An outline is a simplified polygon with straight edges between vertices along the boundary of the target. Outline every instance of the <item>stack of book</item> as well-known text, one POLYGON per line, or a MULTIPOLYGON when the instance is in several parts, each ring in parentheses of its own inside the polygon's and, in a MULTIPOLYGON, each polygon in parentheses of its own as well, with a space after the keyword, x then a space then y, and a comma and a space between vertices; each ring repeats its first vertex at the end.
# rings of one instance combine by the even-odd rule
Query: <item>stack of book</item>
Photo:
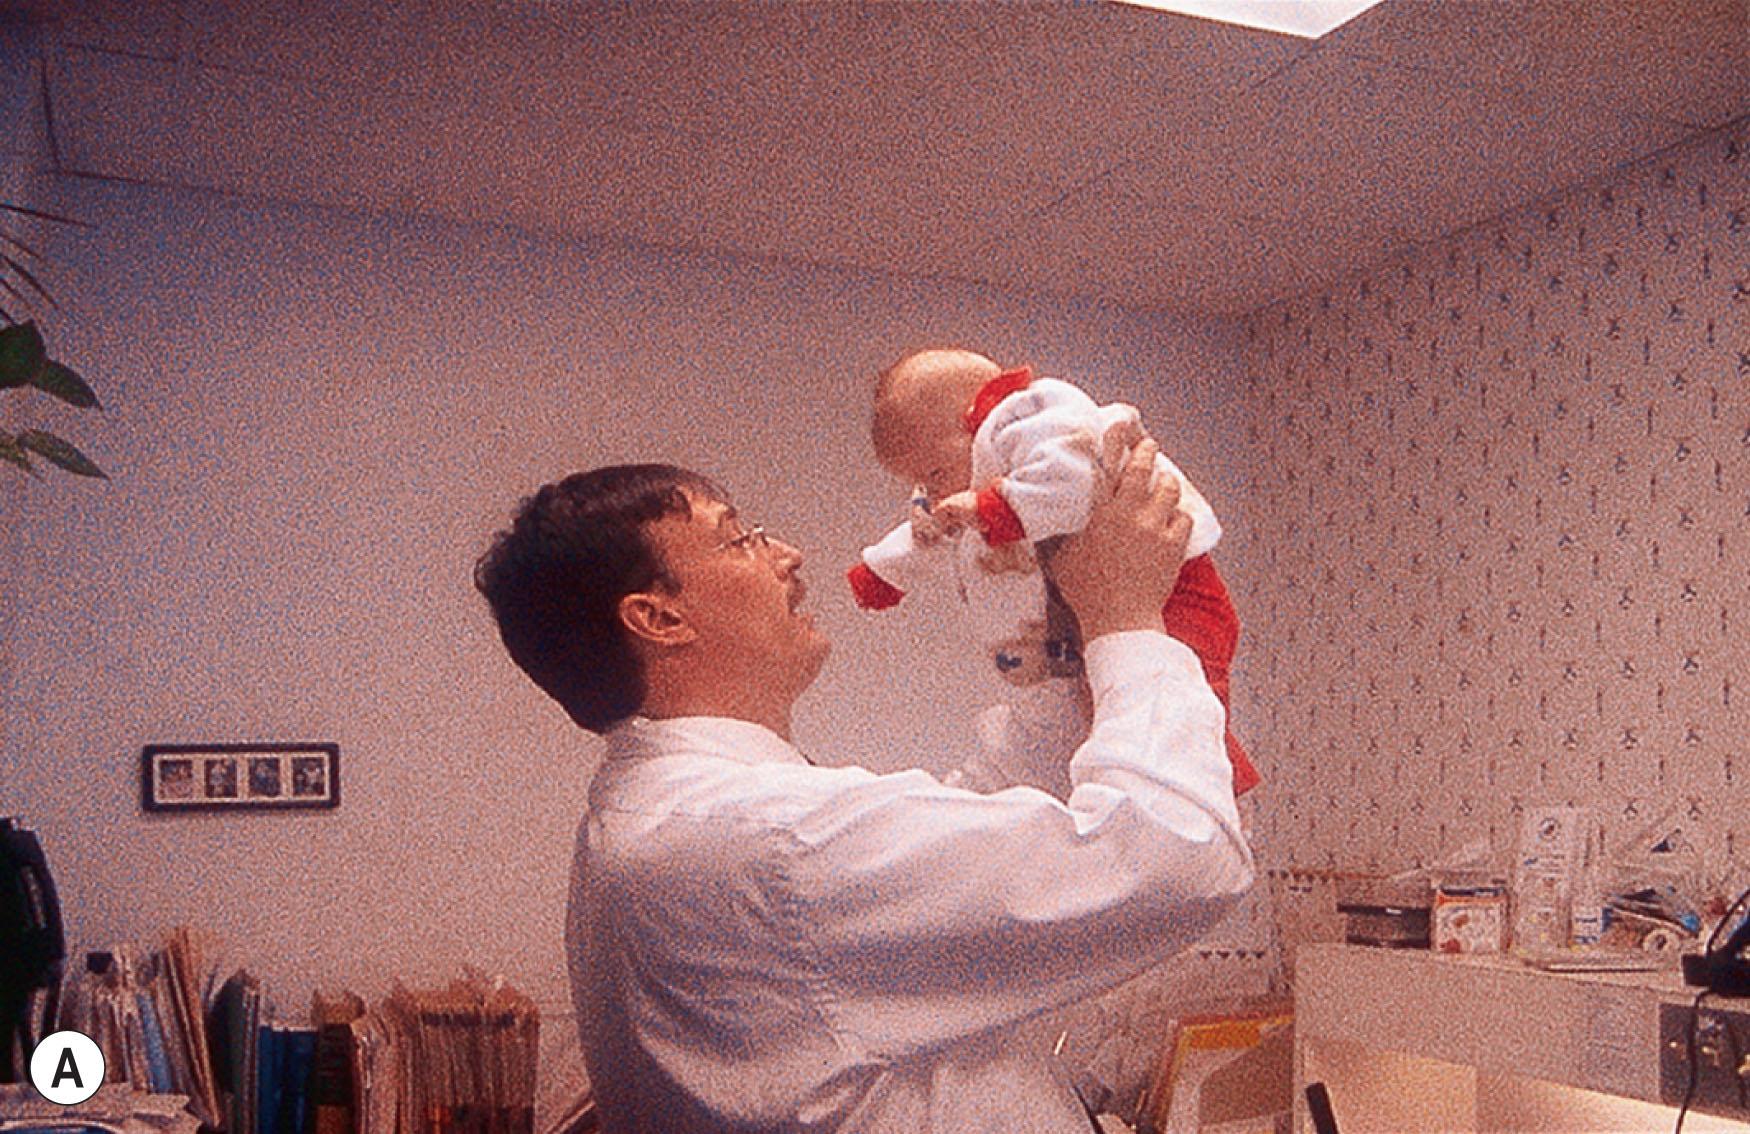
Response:
POLYGON ((398 986, 378 1009, 355 1022, 355 1077, 359 1134, 532 1134, 539 1026, 539 1010, 527 996, 502 984, 471 977, 441 990, 410 991, 398 986))
POLYGON ((240 970, 225 982, 214 999, 210 1015, 219 1095, 226 1134, 345 1134, 353 1128, 349 1024, 364 1011, 362 1000, 350 994, 331 999, 318 992, 314 1000, 310 1025, 268 1019, 260 984, 248 971, 240 970))
POLYGON ((204 1125, 218 1127, 222 1120, 203 1005, 208 987, 200 948, 191 929, 180 927, 173 930, 161 948, 141 953, 128 948, 88 955, 85 971, 71 974, 63 986, 58 1026, 82 1031, 94 1039, 106 1057, 106 1081, 128 1083, 151 1092, 186 1094, 189 1112, 204 1125))
POLYGON ((437 990, 412 991, 399 986, 372 1011, 353 993, 314 996, 308 1023, 278 1019, 257 977, 242 969, 218 985, 216 969, 204 968, 192 931, 178 927, 162 949, 140 955, 126 948, 91 956, 86 970, 65 984, 58 1026, 91 1034, 106 1054, 106 1078, 147 1092, 186 1095, 188 1114, 207 1130, 233 1134, 532 1134, 540 1017, 532 999, 500 982, 473 976, 437 990))
POLYGON ((500 984, 472 978, 435 991, 411 991, 398 987, 373 1011, 356 994, 315 995, 309 1025, 264 1020, 259 984, 242 971, 228 980, 215 999, 213 1012, 219 1083, 228 1134, 532 1134, 538 1046, 538 1011, 529 997, 500 984))

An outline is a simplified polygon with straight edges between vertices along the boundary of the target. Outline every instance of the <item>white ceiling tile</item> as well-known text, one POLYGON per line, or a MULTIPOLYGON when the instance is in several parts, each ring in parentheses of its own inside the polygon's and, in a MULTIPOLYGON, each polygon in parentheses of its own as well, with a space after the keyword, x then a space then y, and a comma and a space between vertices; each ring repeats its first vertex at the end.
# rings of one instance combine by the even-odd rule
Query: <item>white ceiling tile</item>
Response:
POLYGON ((1322 51, 1423 69, 1442 85, 1503 89, 1523 95, 1666 118, 1694 127, 1715 125, 1750 110, 1750 4, 1743 0, 1408 0, 1389 0, 1321 42, 1322 51))
POLYGON ((490 73, 489 51, 497 42, 490 34, 498 7, 413 0, 403 3, 336 3, 331 0, 284 0, 274 3, 238 3, 233 0, 182 0, 190 63, 217 70, 319 85, 391 90, 411 94, 452 83, 457 72, 467 73, 469 48, 483 49, 475 65, 490 73))
POLYGON ((56 131, 64 165, 71 171, 123 178, 147 179, 158 172, 156 155, 179 149, 181 132, 172 128, 174 67, 168 63, 139 56, 118 57, 76 49, 65 52, 49 62, 49 75, 56 116, 56 131))
POLYGON ((1257 229, 1220 211, 1166 210, 1150 187, 1133 178, 1103 178, 1039 214, 986 250, 975 279, 1028 292, 1044 294, 1096 294, 1136 308, 1166 308, 1202 313, 1232 310, 1237 292, 1251 289, 1281 269, 1257 229), (1242 271, 1248 278, 1243 284, 1236 279, 1242 271))
POLYGON ((1121 279, 1154 279, 1157 305, 1190 305, 1233 314, 1330 281, 1414 242, 1430 240, 1607 170, 1628 153, 1646 153, 1673 142, 1685 132, 1672 124, 1587 108, 1551 113, 1472 89, 1444 90, 1398 69, 1319 54, 1265 84, 1213 122, 1160 139, 1113 173, 1031 219, 1003 245, 1012 259, 1045 232, 1078 248, 1072 268, 1111 288, 1121 279), (1223 258, 1209 267, 1192 262, 1191 249, 1223 258))
POLYGON ((63 150, 73 168, 170 184, 887 271, 978 279, 1020 289, 1231 314, 1324 282, 1402 246, 1468 225, 1678 141, 1694 122, 1749 109, 1740 0, 1392 0, 1316 44, 1113 4, 817 2, 404 0, 397 4, 331 0, 70 0, 53 81, 63 150))
POLYGON ((1299 214, 1319 223, 1365 222, 1413 240, 1427 239, 1612 168, 1630 155, 1650 152, 1676 141, 1688 131, 1682 127, 1573 100, 1542 98, 1447 83, 1413 71, 1321 54, 1258 89, 1258 101, 1241 113, 1253 117, 1254 140, 1233 155, 1238 183, 1253 193, 1244 210, 1253 215, 1287 218, 1299 214), (1317 187, 1311 194, 1295 191, 1301 185, 1317 187))

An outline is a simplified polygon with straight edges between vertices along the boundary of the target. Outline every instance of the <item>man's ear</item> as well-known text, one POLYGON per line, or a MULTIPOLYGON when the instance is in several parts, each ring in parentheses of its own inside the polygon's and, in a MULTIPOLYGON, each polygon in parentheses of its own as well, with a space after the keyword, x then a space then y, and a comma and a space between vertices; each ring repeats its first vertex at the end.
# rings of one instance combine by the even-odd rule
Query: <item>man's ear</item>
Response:
POLYGON ((635 638, 656 646, 675 646, 689 643, 696 639, 698 634, 670 596, 657 592, 632 592, 622 597, 617 608, 621 622, 635 638))

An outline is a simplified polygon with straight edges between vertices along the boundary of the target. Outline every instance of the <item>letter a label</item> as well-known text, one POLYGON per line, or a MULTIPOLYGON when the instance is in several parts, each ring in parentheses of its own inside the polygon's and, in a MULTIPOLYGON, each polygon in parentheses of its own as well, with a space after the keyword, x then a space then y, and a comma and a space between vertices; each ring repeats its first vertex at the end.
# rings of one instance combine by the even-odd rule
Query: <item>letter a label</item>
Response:
POLYGON ((30 1059, 30 1078, 37 1091, 47 1100, 58 1104, 69 1105, 87 1101, 104 1082, 105 1062, 101 1050, 91 1038, 77 1031, 65 1030, 51 1034, 39 1043, 30 1059))

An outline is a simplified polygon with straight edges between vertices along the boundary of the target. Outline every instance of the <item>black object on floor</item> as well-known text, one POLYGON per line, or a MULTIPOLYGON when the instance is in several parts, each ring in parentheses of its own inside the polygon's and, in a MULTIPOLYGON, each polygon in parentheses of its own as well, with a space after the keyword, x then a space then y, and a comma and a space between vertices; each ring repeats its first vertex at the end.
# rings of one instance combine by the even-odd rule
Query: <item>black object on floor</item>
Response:
POLYGON ((1308 1084, 1305 1091, 1309 1114, 1316 1134, 1339 1134, 1338 1128, 1332 1108, 1330 1094, 1324 1083, 1321 1081, 1308 1084))

